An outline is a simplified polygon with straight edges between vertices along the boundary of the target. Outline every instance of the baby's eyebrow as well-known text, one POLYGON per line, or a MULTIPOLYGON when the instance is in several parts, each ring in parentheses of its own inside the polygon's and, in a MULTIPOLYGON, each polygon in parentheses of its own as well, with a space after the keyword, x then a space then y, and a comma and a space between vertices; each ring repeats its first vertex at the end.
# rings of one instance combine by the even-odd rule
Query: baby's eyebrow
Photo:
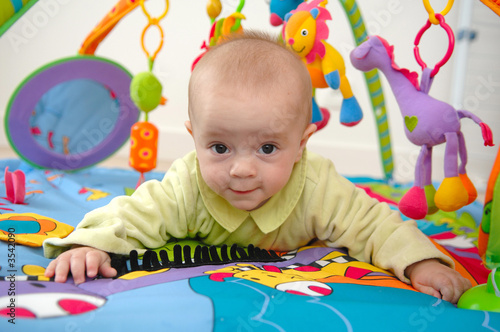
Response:
POLYGON ((224 135, 228 135, 228 132, 222 128, 221 128, 217 126, 211 126, 205 125, 202 129, 201 131, 204 136, 209 136, 224 135))
POLYGON ((280 133, 275 132, 273 133, 263 133, 259 135, 258 136, 254 141, 253 143, 256 145, 269 144, 282 144, 288 142, 288 136, 284 133, 286 132, 280 133))
POLYGON ((259 137, 263 139, 281 139, 286 137, 288 135, 286 135, 289 130, 289 129, 284 126, 280 126, 272 129, 268 128, 267 128, 259 132, 259 137))

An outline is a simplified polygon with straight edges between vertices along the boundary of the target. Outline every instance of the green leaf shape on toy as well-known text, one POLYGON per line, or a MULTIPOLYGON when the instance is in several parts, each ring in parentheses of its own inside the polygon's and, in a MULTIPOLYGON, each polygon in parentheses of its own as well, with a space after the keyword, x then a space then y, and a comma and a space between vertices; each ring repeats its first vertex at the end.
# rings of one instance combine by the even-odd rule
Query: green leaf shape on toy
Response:
POLYGON ((160 104, 162 96, 162 86, 158 79, 150 72, 141 72, 133 77, 131 82, 130 89, 131 98, 135 105, 141 110, 147 113, 153 110, 160 104))

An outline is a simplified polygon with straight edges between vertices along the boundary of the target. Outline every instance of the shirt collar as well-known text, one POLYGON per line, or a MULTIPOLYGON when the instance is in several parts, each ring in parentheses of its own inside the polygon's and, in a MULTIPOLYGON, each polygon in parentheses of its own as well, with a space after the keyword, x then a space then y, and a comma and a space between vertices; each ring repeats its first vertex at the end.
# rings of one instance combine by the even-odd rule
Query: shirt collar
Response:
POLYGON ((273 196, 261 207, 250 212, 238 209, 229 204, 225 199, 211 190, 201 176, 198 160, 196 163, 197 171, 196 176, 202 199, 208 211, 219 224, 229 232, 233 232, 250 216, 254 221, 262 232, 266 234, 273 231, 283 224, 295 207, 300 198, 305 184, 306 174, 306 167, 307 151, 304 150, 301 160, 294 165, 290 179, 283 189, 273 196))

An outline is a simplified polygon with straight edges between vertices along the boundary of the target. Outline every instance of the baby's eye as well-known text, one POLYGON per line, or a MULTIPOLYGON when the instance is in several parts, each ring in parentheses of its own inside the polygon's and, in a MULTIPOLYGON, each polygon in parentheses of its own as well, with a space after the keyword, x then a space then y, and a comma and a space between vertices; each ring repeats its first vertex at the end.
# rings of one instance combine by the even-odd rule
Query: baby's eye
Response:
POLYGON ((211 148, 215 153, 220 154, 224 154, 228 152, 228 148, 225 145, 221 144, 215 144, 211 146, 211 148))
POLYGON ((259 153, 267 154, 271 154, 277 150, 276 146, 272 144, 265 144, 259 149, 259 153))

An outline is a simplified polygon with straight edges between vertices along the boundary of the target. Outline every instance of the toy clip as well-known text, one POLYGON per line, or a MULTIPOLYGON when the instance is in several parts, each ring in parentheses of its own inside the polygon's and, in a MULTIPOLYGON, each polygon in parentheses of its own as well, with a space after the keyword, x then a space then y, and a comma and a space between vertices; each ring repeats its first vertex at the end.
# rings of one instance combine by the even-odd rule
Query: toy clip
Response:
POLYGON ((154 124, 148 122, 149 112, 153 110, 160 104, 164 105, 166 100, 162 95, 162 86, 159 80, 152 72, 154 62, 157 55, 163 46, 164 34, 159 22, 166 17, 169 7, 169 0, 165 0, 165 11, 158 17, 152 17, 148 12, 144 4, 144 0, 140 0, 140 4, 143 12, 148 19, 148 23, 142 32, 141 41, 142 48, 148 58, 149 66, 149 71, 143 72, 134 76, 130 85, 130 95, 132 100, 137 107, 145 113, 145 121, 135 123, 131 129, 131 144, 129 161, 129 165, 141 173, 136 188, 145 181, 144 173, 150 171, 156 167, 157 150, 158 140, 158 130, 154 124), (152 26, 156 26, 160 33, 160 41, 158 46, 152 56, 147 50, 144 41, 146 31, 152 26))
POLYGON ((152 17, 147 11, 144 4, 144 0, 141 0, 140 3, 143 12, 146 16, 148 20, 148 23, 142 32, 141 39, 141 45, 143 50, 147 56, 150 61, 150 67, 152 67, 152 63, 161 49, 163 45, 164 35, 163 30, 159 24, 161 20, 165 17, 169 9, 169 2, 170 1, 166 0, 165 11, 158 17, 152 17), (147 50, 145 46, 145 37, 146 31, 152 26, 156 26, 160 33, 160 43, 155 51, 151 57, 150 53, 147 50))
MULTIPOLYGON (((445 30, 448 36, 449 42, 448 50, 442 60, 437 63, 432 71, 430 75, 431 78, 435 76, 438 72, 441 67, 449 60, 453 51, 455 43, 455 38, 452 30, 449 25, 445 21, 443 15, 439 14, 435 14, 439 21, 440 26, 445 30)), ((415 45, 414 50, 415 57, 417 62, 424 70, 427 66, 421 58, 419 48, 418 46, 421 38, 424 32, 428 30, 431 25, 430 18, 417 34, 414 44, 415 45)))
MULTIPOLYGON (((432 24, 436 25, 441 23, 440 22, 435 13, 434 10, 430 4, 429 0, 423 0, 423 3, 426 10, 429 14, 429 20, 432 24)), ((445 8, 439 14, 443 16, 445 16, 451 9, 453 5, 454 1, 455 0, 448 0, 448 2, 445 8)))
POLYGON ((236 18, 235 21, 234 25, 231 28, 231 32, 237 32, 241 25, 241 19, 244 19, 245 17, 241 15, 241 13, 241 11, 243 8, 245 4, 245 0, 240 0, 240 2, 236 10, 235 14, 238 13, 239 15, 235 15, 236 18))

